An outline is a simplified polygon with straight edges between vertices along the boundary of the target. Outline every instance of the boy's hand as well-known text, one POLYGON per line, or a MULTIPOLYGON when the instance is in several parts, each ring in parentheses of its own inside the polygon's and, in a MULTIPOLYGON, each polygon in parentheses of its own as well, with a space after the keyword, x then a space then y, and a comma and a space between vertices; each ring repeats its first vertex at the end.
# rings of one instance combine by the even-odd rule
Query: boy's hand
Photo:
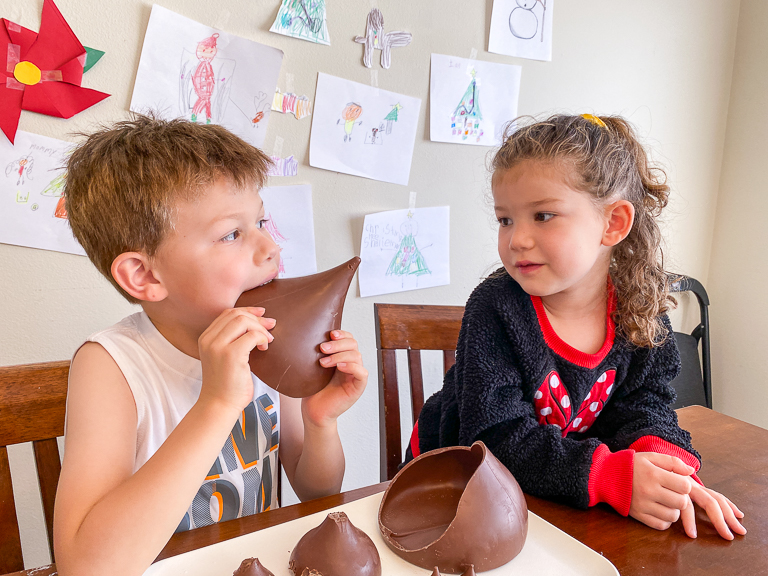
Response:
POLYGON ((632 495, 629 515, 650 527, 660 530, 665 530, 678 520, 682 511, 690 505, 691 481, 689 477, 695 470, 676 457, 652 452, 638 452, 634 454, 632 495))
POLYGON ((739 521, 744 515, 729 499, 717 492, 700 485, 691 478, 689 480, 691 488, 688 505, 681 513, 682 524, 687 535, 692 538, 697 538, 694 502, 703 508, 710 520, 721 537, 727 540, 733 540, 734 537, 732 531, 743 536, 747 531, 739 521))
POLYGON ((264 318, 265 309, 258 307, 228 309, 221 313, 201 335, 198 342, 203 374, 202 386, 199 401, 215 401, 240 413, 253 399, 253 383, 248 361, 250 353, 254 347, 264 351, 274 339, 269 330, 275 327, 276 321, 270 318, 264 318))
POLYGON ((320 364, 325 367, 335 367, 336 370, 330 382, 324 389, 302 401, 302 413, 306 422, 321 427, 325 426, 333 422, 356 402, 363 392, 367 383, 368 373, 362 364, 362 358, 356 341, 350 333, 340 330, 333 330, 331 334, 331 340, 320 345, 321 351, 329 355, 320 359, 320 364))

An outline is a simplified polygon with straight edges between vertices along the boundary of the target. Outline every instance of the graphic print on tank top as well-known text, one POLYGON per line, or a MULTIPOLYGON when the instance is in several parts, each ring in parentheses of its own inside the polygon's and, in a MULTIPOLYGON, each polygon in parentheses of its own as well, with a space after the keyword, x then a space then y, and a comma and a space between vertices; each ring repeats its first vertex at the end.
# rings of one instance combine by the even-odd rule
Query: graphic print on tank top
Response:
POLYGON ((563 437, 572 432, 585 433, 592 425, 599 415, 613 390, 616 376, 616 369, 612 368, 603 372, 598 378, 574 415, 572 409, 570 397, 557 371, 553 370, 548 373, 543 382, 534 395, 534 407, 538 421, 541 425, 550 424, 560 427, 563 437))
POLYGON ((279 435, 277 424, 278 413, 269 395, 263 394, 244 409, 220 453, 214 462, 204 482, 195 496, 189 509, 176 530, 180 532, 265 511, 276 505, 274 480, 276 476, 279 435))

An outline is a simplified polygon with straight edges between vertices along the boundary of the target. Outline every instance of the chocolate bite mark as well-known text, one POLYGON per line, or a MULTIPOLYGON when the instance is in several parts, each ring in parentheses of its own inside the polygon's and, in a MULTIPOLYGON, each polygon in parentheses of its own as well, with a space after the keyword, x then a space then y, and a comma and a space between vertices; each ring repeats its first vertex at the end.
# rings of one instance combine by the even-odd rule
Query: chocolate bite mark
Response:
POLYGON ((244 560, 243 560, 240 566, 233 574, 233 576, 274 576, 274 574, 263 566, 257 558, 249 558, 244 560))

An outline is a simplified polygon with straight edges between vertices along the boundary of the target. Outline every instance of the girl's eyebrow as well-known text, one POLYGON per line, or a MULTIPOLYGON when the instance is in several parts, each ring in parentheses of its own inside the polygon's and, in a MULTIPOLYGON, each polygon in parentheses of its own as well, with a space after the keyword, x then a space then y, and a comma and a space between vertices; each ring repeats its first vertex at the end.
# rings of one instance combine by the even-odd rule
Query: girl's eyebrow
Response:
POLYGON ((543 199, 530 202, 528 206, 535 207, 547 204, 557 204, 562 202, 562 200, 558 198, 547 198, 543 199))

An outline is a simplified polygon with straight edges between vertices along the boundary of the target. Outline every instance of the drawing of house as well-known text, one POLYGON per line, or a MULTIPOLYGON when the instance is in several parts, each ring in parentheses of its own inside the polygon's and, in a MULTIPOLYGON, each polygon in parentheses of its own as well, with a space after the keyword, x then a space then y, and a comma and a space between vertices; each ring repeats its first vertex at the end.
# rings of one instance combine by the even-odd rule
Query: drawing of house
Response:
POLYGON ((472 78, 459 104, 454 111, 451 117, 451 121, 452 135, 456 136, 461 134, 462 140, 466 140, 469 136, 476 137, 478 142, 484 133, 481 127, 482 115, 479 105, 478 96, 479 98, 476 76, 476 71, 473 69, 471 73, 472 78))

